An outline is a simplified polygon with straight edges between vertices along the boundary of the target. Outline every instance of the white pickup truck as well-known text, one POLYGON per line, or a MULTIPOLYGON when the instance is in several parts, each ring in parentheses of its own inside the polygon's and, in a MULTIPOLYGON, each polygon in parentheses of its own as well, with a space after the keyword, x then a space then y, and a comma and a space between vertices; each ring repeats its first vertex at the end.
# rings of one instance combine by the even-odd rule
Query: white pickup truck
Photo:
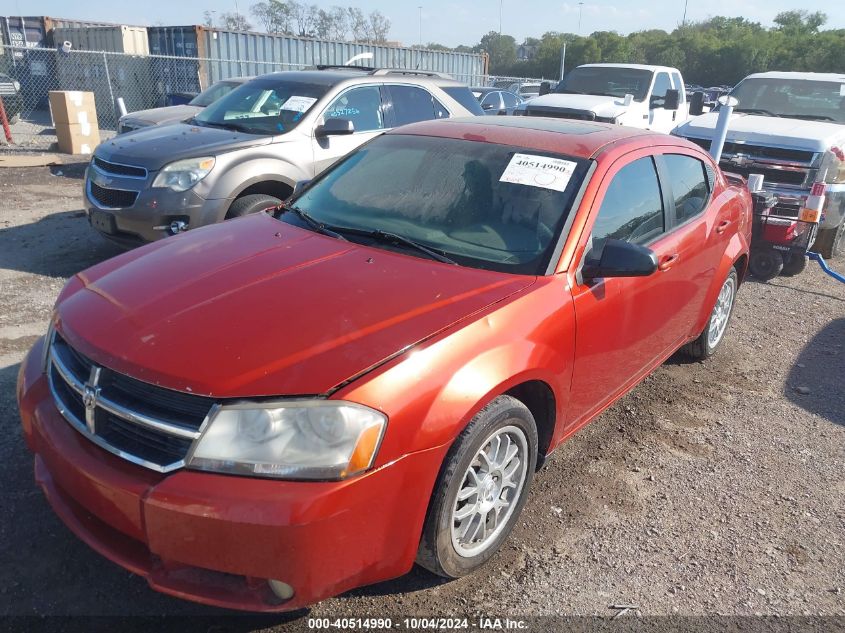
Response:
POLYGON ((529 116, 540 116, 605 122, 653 130, 667 133, 689 117, 689 106, 682 76, 678 70, 671 67, 632 64, 586 64, 575 68, 569 72, 553 91, 534 98, 521 105, 514 114, 529 116))
MULTIPOLYGON (((739 101, 730 120, 726 141, 720 163, 724 170, 745 175, 759 173, 764 175, 764 189, 779 198, 779 213, 797 216, 814 183, 824 183, 826 196, 819 233, 812 249, 829 258, 845 256, 845 74, 792 72, 767 72, 749 75, 737 85, 730 94, 739 101)), ((709 149, 718 114, 714 112, 695 117, 681 125, 673 132, 709 149)))

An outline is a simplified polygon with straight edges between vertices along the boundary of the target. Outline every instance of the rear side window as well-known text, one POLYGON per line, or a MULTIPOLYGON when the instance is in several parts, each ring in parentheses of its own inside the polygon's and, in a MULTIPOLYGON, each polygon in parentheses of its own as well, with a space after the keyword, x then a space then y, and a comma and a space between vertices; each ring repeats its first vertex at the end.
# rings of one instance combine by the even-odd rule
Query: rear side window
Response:
POLYGON ((445 87, 441 86, 442 90, 471 113, 475 115, 483 115, 484 113, 477 100, 473 96, 472 92, 467 87, 461 86, 455 86, 445 87))
POLYGON ((436 101, 430 93, 423 89, 413 86, 394 86, 390 87, 396 126, 406 125, 415 122, 448 117, 448 114, 443 106, 436 101))
POLYGON ((593 254, 599 256, 607 239, 616 239, 638 244, 647 243, 664 232, 664 212, 661 192, 654 163, 651 157, 644 157, 624 166, 613 178, 606 192, 593 229, 593 254))
POLYGON ((709 179, 703 162, 693 157, 677 154, 668 154, 663 156, 672 190, 674 200, 676 224, 680 224, 702 212, 706 206, 710 195, 709 179))

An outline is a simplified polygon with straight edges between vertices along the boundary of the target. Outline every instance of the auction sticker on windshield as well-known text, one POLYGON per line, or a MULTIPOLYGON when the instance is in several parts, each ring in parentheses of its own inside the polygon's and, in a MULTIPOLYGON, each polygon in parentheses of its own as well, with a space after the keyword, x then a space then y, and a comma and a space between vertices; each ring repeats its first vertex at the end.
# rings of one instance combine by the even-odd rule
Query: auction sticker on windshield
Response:
POLYGON ((515 153, 500 178, 500 182, 512 183, 549 189, 563 192, 567 186, 577 165, 575 162, 559 159, 527 154, 515 153))
POLYGON ((316 98, 296 96, 293 96, 289 98, 282 104, 281 109, 298 112, 306 112, 317 100, 316 98))

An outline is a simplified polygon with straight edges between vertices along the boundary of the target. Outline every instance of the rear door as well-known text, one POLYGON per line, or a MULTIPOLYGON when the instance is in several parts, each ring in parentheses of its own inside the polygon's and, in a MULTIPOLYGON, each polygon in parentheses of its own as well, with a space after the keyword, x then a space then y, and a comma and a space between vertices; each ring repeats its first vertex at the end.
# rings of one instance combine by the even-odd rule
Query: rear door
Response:
POLYGON ((370 84, 348 88, 339 93, 324 110, 317 122, 317 126, 332 118, 351 120, 356 130, 353 134, 332 136, 324 138, 313 138, 314 158, 313 167, 315 176, 350 152, 369 140, 382 133, 387 127, 383 97, 383 86, 376 84, 370 84))
POLYGON ((572 289, 576 315, 576 353, 567 426, 579 425, 622 393, 671 352, 679 337, 677 313, 684 309, 684 298, 673 291, 681 281, 679 271, 674 267, 678 259, 676 238, 668 232, 669 225, 667 213, 670 203, 661 187, 652 150, 639 150, 618 159, 610 168, 601 184, 587 228, 592 245, 592 257, 599 257, 607 238, 621 239, 646 246, 656 253, 660 270, 647 277, 598 279, 587 283, 576 283, 572 289))

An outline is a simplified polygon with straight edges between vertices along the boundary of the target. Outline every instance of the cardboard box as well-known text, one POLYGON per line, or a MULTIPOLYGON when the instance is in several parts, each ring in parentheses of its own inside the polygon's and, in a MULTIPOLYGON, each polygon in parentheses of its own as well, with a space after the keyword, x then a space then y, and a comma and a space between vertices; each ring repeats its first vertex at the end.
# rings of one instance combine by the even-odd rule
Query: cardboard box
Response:
POLYGON ((56 134, 60 151, 69 154, 80 154, 91 155, 100 141, 99 131, 96 125, 92 126, 88 124, 64 124, 56 123, 56 134))
POLYGON ((95 98, 93 92, 69 91, 49 91, 49 100, 53 121, 56 126, 60 124, 88 124, 97 127, 97 119, 95 98))

